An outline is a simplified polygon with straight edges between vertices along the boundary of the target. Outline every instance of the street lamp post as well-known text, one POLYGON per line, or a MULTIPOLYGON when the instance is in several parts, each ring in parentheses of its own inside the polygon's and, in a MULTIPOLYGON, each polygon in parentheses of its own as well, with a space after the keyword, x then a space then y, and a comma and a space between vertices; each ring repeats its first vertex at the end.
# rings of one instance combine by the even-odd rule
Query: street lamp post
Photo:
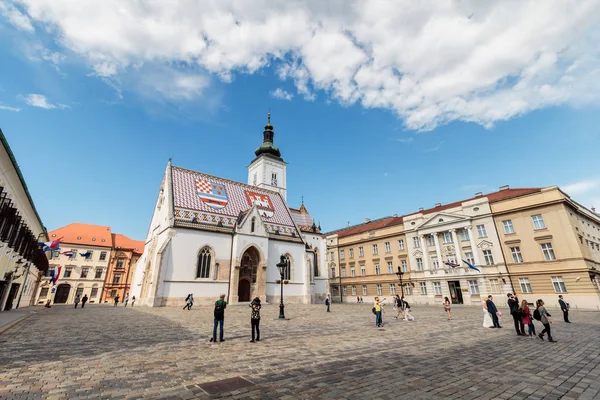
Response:
POLYGON ((403 279, 404 272, 402 272, 401 267, 398 267, 398 271, 396 274, 398 277, 400 282, 402 297, 404 297, 403 279))
POLYGON ((279 309, 280 307, 279 319, 285 319, 284 311, 283 292, 284 276, 285 270, 287 266, 287 263, 285 259, 285 256, 281 255, 280 258, 280 263, 276 264, 280 274, 280 283, 281 291, 280 300, 280 304, 279 309))

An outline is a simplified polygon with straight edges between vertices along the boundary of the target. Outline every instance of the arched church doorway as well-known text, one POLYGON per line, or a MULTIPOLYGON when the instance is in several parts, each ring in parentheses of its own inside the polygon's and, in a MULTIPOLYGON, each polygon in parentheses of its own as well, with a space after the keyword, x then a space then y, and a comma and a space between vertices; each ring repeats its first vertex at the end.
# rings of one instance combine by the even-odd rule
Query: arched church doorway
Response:
POLYGON ((57 304, 63 304, 67 302, 71 287, 69 284, 61 284, 59 285, 58 285, 54 299, 54 303, 57 304))
POLYGON ((256 248, 250 246, 244 253, 241 261, 238 288, 238 301, 243 302, 250 301, 252 285, 256 284, 258 266, 260 257, 256 248))
POLYGON ((240 279, 238 287, 238 291, 239 301, 242 302, 246 302, 250 301, 250 282, 249 280, 244 278, 245 279, 240 279))

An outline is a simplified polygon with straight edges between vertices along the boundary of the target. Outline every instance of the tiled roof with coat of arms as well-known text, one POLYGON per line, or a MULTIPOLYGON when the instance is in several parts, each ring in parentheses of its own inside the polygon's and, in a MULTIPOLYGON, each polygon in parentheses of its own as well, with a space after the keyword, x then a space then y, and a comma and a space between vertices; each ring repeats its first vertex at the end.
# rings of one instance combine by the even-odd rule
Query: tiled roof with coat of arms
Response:
POLYGON ((292 217, 284 201, 278 192, 270 191, 253 186, 174 166, 171 169, 175 217, 175 221, 229 228, 233 227, 239 215, 255 205, 270 233, 296 235, 296 231, 292 217))

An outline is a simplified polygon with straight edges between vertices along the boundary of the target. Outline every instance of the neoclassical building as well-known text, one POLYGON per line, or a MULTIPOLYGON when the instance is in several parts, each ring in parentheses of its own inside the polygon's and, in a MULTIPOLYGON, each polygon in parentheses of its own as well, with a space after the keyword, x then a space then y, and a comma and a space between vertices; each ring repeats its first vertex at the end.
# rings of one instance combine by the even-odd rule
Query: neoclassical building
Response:
POLYGON ((600 309, 600 217, 593 209, 589 209, 574 201, 557 187, 512 189, 505 185, 495 192, 486 194, 477 193, 471 198, 447 204, 437 204, 431 208, 400 216, 391 216, 327 233, 327 259, 332 294, 344 301, 355 302, 359 296, 365 301, 377 296, 389 297, 402 293, 411 302, 419 304, 441 304, 446 295, 454 304, 478 305, 490 294, 494 296, 497 304, 505 304, 507 293, 511 292, 532 303, 541 297, 550 308, 557 307, 557 298, 561 293, 574 308, 600 309), (399 267, 402 272, 402 287, 396 273, 399 267), (478 269, 471 269, 465 261, 478 269))
POLYGON ((248 167, 248 184, 234 181, 174 166, 169 161, 161 184, 144 251, 138 262, 133 281, 132 292, 142 305, 157 306, 181 305, 188 294, 192 293, 197 302, 213 302, 223 292, 231 303, 246 302, 255 297, 270 302, 278 301, 280 290, 280 275, 276 265, 283 256, 286 264, 284 297, 286 302, 310 303, 324 298, 328 289, 326 270, 320 265, 326 248, 319 228, 303 204, 299 209, 289 208, 286 201, 287 183, 286 171, 287 163, 282 159, 280 150, 274 145, 274 132, 270 120, 264 129, 262 145, 255 151, 255 157, 248 167))

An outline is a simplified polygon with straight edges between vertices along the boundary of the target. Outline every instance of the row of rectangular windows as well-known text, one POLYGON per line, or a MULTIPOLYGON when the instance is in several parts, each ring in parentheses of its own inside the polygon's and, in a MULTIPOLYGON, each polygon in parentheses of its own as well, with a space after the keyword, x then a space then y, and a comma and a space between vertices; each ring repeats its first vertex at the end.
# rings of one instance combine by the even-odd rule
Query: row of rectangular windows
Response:
MULTIPOLYGON (((546 229, 545 223, 541 214, 531 216, 533 224, 534 230, 546 229)), ((511 220, 504 220, 503 223, 505 234, 513 234, 515 231, 511 220)), ((479 238, 487 238, 487 231, 484 223, 476 226, 479 238)), ((442 232, 443 244, 452 243, 452 236, 450 232, 442 232)), ((459 233, 462 241, 469 241, 469 232, 465 229, 461 229, 459 233)), ((421 246, 419 237, 413 237, 413 248, 420 248, 421 246)), ((428 235, 428 246, 435 246, 435 240, 433 235, 428 235)), ((390 242, 384 242, 386 254, 392 251, 390 242)), ((399 250, 405 250, 404 240, 400 240, 398 240, 398 246, 399 250)), ((372 248, 373 255, 378 255, 378 245, 373 243, 372 248)), ((341 260, 345 259, 345 251, 340 249, 340 258, 341 260)), ((364 251, 363 247, 359 247, 359 256, 364 257, 364 251)), ((354 249, 349 249, 349 257, 354 258, 354 249)), ((334 261, 334 252, 331 252, 331 260, 334 261)))
MULTIPOLYGON (((90 250, 88 250, 85 252, 80 253, 80 256, 84 258, 86 260, 92 260, 93 258, 94 251, 90 250)), ((78 250, 76 249, 71 249, 71 255, 66 256, 70 259, 75 259, 77 258, 78 250)), ((107 255, 107 251, 100 251, 99 261, 103 261, 106 260, 107 255)), ((52 258, 56 258, 60 257, 62 251, 58 250, 54 250, 52 253, 52 258)))

